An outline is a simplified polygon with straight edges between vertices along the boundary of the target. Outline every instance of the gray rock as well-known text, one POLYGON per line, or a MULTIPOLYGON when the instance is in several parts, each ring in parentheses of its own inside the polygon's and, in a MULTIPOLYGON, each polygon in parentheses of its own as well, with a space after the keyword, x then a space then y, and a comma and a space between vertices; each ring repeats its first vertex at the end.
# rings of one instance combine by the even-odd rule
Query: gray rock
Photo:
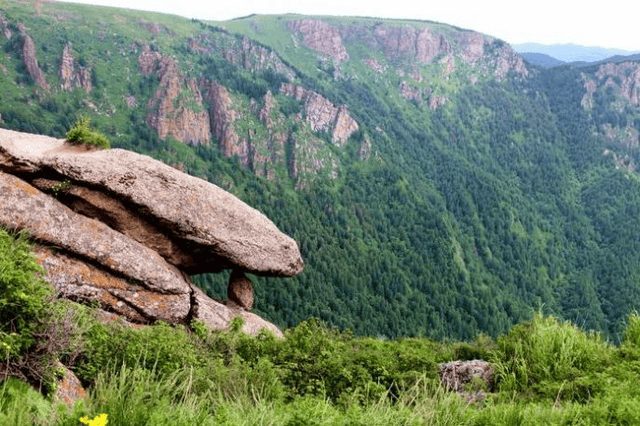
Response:
POLYGON ((281 276, 295 276, 302 271, 304 264, 295 241, 278 230, 272 222, 258 211, 250 207, 231 194, 204 180, 190 176, 151 158, 128 151, 116 149, 103 151, 69 144, 63 140, 0 129, 0 170, 30 179, 49 177, 61 180, 67 179, 110 194, 148 222, 155 224, 180 244, 190 247, 202 270, 216 272, 226 268, 238 269, 260 275, 281 276))
POLYGON ((248 279, 242 271, 234 270, 231 274, 228 284, 227 295, 229 301, 248 311, 251 311, 254 301, 254 291, 252 282, 248 279))
POLYGON ((190 284, 183 273, 168 263, 154 251, 116 231, 101 222, 76 213, 67 207, 15 176, 0 172, 0 226, 17 231, 24 229, 28 230, 32 239, 59 248, 89 262, 138 282, 139 285, 159 293, 182 294, 190 294, 190 284))
POLYGON ((137 323, 148 323, 160 320, 172 323, 185 323, 190 311, 191 305, 190 301, 191 289, 186 293, 177 294, 163 293, 149 290, 139 285, 133 284, 126 279, 60 252, 55 252, 47 247, 37 246, 35 250, 38 263, 44 267, 47 272, 45 279, 51 283, 58 292, 60 297, 89 304, 97 300, 100 307, 122 315, 128 319, 137 323))
POLYGON ((218 302, 209 298, 199 289, 194 287, 194 292, 192 297, 193 305, 193 309, 192 314, 194 319, 202 320, 214 329, 227 329, 231 320, 237 316, 241 316, 244 320, 243 331, 249 334, 257 334, 261 329, 265 328, 271 331, 278 337, 283 337, 283 333, 279 328, 256 315, 239 308, 235 309, 218 302))
POLYGON ((440 365, 440 378, 442 383, 452 390, 461 393, 465 393, 465 384, 471 383, 474 378, 480 378, 490 389, 493 385, 493 368, 488 362, 481 360, 474 360, 470 361, 456 361, 445 363, 440 365))

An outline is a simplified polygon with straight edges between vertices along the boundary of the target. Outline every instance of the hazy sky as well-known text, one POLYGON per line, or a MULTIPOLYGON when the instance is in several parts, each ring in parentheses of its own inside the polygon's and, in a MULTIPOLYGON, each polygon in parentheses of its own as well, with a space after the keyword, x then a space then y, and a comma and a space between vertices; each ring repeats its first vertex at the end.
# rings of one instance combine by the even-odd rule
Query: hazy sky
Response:
POLYGON ((511 44, 530 42, 545 44, 575 44, 640 51, 640 3, 635 0, 613 0, 597 3, 580 0, 541 0, 533 1, 501 0, 357 0, 212 0, 71 0, 75 2, 105 5, 155 11, 208 20, 226 20, 255 13, 260 14, 272 14, 289 13, 383 17, 436 21, 482 32, 502 39, 511 44))

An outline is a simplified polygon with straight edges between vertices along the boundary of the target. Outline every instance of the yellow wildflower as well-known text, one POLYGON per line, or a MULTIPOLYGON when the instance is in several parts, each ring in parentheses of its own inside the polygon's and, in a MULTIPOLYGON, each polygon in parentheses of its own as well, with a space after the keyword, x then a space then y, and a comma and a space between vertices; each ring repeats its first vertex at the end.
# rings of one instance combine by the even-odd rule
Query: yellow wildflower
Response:
POLYGON ((90 420, 87 416, 80 418, 80 422, 81 422, 89 426, 104 426, 108 423, 107 414, 101 414, 94 418, 95 419, 90 420))

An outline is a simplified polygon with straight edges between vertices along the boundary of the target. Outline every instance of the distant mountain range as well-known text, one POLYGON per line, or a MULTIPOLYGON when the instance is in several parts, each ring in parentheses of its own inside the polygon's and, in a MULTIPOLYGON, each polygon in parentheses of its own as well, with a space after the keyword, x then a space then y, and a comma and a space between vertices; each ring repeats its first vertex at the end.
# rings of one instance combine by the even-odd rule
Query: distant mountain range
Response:
POLYGON ((524 58, 531 63, 545 67, 551 67, 567 63, 577 62, 580 63, 590 63, 597 62, 617 56, 622 57, 640 53, 640 51, 631 51, 598 47, 581 46, 573 44, 559 45, 546 45, 534 43, 513 44, 512 47, 516 52, 521 53, 524 58))

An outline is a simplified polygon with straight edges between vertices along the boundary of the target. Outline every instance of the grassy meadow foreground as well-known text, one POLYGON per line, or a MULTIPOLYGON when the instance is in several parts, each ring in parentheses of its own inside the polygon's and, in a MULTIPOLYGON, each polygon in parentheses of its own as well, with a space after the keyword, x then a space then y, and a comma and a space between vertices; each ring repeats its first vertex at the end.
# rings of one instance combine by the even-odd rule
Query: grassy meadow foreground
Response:
POLYGON ((103 425, 106 418, 109 425, 406 425, 434 424, 467 425, 572 424, 638 424, 640 420, 640 317, 631 314, 620 346, 610 345, 597 334, 587 333, 570 324, 537 314, 495 340, 479 335, 474 342, 439 342, 424 338, 406 338, 393 341, 342 333, 310 319, 287 331, 283 341, 266 332, 253 337, 240 332, 241 323, 236 321, 228 332, 213 331, 197 321, 188 328, 159 323, 139 330, 116 323, 105 325, 95 318, 94 308, 54 299, 51 288, 39 276, 41 272, 24 235, 13 235, 0 229, 0 316, 1 320, 0 347, 4 355, 0 370, 22 378, 8 378, 0 386, 0 425, 103 425), (481 358, 491 362, 495 370, 495 384, 470 383, 468 393, 482 393, 485 397, 480 402, 468 403, 466 398, 443 387, 438 376, 440 362, 481 358), (51 398, 60 374, 59 361, 71 368, 87 388, 87 398, 69 407, 51 398))

